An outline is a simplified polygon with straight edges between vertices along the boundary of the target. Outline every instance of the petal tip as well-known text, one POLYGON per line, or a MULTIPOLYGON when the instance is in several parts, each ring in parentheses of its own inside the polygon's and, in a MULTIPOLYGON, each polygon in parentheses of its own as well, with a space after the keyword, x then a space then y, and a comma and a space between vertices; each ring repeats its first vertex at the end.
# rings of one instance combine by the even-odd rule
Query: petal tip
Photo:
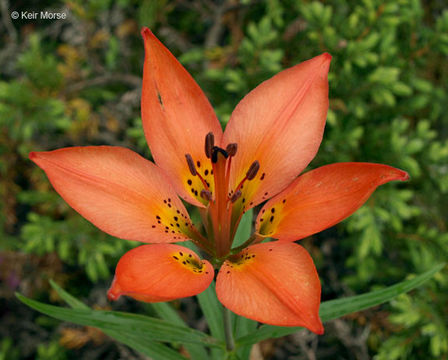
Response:
POLYGON ((326 52, 322 54, 322 56, 324 59, 324 61, 329 62, 332 60, 332 55, 326 52))
POLYGON ((111 291, 111 288, 107 293, 107 297, 109 301, 117 301, 121 296, 120 294, 116 294, 111 291))
POLYGON ((149 28, 145 27, 142 27, 141 32, 142 37, 145 39, 145 38, 150 36, 154 34, 152 32, 149 28))
POLYGON ((29 153, 29 159, 33 161, 35 161, 35 160, 37 157, 37 152, 33 152, 35 151, 29 153))
POLYGON ((400 170, 400 177, 397 179, 401 181, 406 181, 410 179, 410 177, 408 173, 406 171, 400 170))
POLYGON ((107 297, 109 301, 114 301, 118 300, 121 296, 121 292, 117 289, 116 282, 116 278, 114 277, 113 281, 111 286, 107 292, 107 297))
POLYGON ((315 334, 319 335, 323 335, 324 333, 324 328, 321 322, 318 327, 316 329, 312 330, 315 334))
POLYGON ((405 171, 397 168, 392 167, 388 167, 391 169, 390 175, 388 177, 388 181, 406 181, 410 179, 410 178, 409 174, 405 171))
POLYGON ((320 56, 322 59, 321 68, 324 73, 327 74, 329 70, 332 57, 329 53, 326 52, 320 55, 320 56))

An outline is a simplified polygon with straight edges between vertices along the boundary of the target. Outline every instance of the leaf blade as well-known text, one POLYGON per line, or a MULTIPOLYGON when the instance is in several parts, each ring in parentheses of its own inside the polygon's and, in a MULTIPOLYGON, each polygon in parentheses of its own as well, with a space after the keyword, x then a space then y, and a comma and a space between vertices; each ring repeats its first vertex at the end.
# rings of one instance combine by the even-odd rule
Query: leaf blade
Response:
MULTIPOLYGON (((144 336, 125 334, 121 332, 112 330, 108 330, 101 328, 103 332, 112 338, 156 360, 168 360, 187 359, 177 351, 176 351, 163 344, 148 340, 144 336)), ((50 280, 50 284, 57 293, 68 305, 74 309, 80 309, 89 310, 90 308, 85 304, 63 289, 56 283, 52 280, 50 280)), ((194 352, 194 350, 190 351, 189 347, 197 346, 203 349, 203 346, 192 344, 186 344, 186 347, 191 356, 197 356, 193 358, 206 359, 206 357, 198 357, 203 354, 194 352)), ((183 324, 182 320, 179 325, 183 324)))
POLYGON ((181 326, 176 325, 163 320, 140 315, 110 311, 103 311, 87 309, 70 309, 46 304, 27 298, 20 294, 16 293, 17 298, 22 302, 32 308, 45 314, 63 321, 67 321, 87 326, 92 326, 102 329, 122 332, 139 333, 146 334, 148 340, 166 342, 197 343, 214 347, 222 347, 221 343, 215 339, 200 331, 181 326))
POLYGON ((71 308, 76 309, 83 309, 85 310, 90 309, 88 306, 63 289, 56 283, 52 280, 50 279, 49 281, 51 286, 57 293, 71 308))
MULTIPOLYGON (((177 311, 168 303, 152 303, 151 306, 159 317, 174 324, 182 326, 188 326, 182 319, 179 315, 177 311)), ((200 360, 202 359, 207 360, 209 357, 204 347, 198 344, 185 343, 185 347, 191 358, 200 360)))

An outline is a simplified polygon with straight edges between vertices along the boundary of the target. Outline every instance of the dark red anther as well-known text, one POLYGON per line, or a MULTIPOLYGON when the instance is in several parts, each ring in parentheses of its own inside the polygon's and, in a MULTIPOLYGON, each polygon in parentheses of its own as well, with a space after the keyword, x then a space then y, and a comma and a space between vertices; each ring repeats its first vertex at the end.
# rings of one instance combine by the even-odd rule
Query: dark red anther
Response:
POLYGON ((230 199, 231 202, 233 203, 237 201, 241 196, 242 194, 241 190, 237 190, 230 199))
POLYGON ((195 176, 197 175, 197 171, 193 160, 191 155, 189 154, 185 154, 186 160, 190 171, 193 176, 195 176))
POLYGON ((257 160, 253 162, 250 167, 246 174, 247 180, 252 180, 257 174, 259 170, 260 166, 259 162, 257 160))
POLYGON ((212 199, 212 193, 210 191, 203 189, 200 194, 202 198, 207 199, 205 200, 211 201, 212 199))
POLYGON ((236 152, 237 152, 237 148, 238 148, 236 143, 229 143, 226 148, 226 152, 229 154, 227 155, 231 157, 235 156, 236 152))
POLYGON ((205 153, 208 159, 212 157, 212 152, 214 145, 214 136, 212 132, 210 132, 206 135, 205 142, 205 153))

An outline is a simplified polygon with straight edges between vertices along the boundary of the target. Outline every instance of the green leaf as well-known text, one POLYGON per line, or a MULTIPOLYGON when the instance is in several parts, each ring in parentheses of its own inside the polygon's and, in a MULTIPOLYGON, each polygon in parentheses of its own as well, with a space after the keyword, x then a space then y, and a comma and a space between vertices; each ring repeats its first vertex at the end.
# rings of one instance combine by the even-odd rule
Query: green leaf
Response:
MULTIPOLYGON (((152 303, 151 306, 155 311, 159 317, 174 324, 181 326, 188 326, 182 319, 177 312, 169 303, 163 302, 161 303, 152 303)), ((185 347, 189 354, 192 359, 202 359, 207 360, 209 357, 204 347, 200 345, 196 344, 185 344, 185 347)))
POLYGON ((108 311, 102 311, 87 309, 69 309, 42 303, 25 297, 17 293, 16 295, 20 301, 32 308, 45 314, 60 320, 72 322, 80 325, 91 326, 106 330, 118 331, 124 335, 143 334, 147 341, 176 342, 183 343, 197 343, 214 347, 221 347, 222 343, 200 331, 181 326, 176 325, 163 320, 145 316, 120 312, 108 311))
POLYGON ((220 340, 225 340, 225 338, 222 314, 223 314, 223 309, 216 296, 215 286, 215 282, 213 281, 207 290, 197 295, 198 300, 201 308, 207 321, 212 336, 220 340))
MULTIPOLYGON (((138 351, 154 359, 158 360, 170 359, 174 360, 179 359, 187 359, 178 352, 162 344, 148 340, 144 334, 133 334, 123 333, 122 331, 108 330, 101 328, 104 333, 118 341, 125 344, 138 351)), ((64 301, 74 309, 79 309, 86 310, 90 309, 89 307, 67 292, 58 285, 53 280, 49 280, 52 287, 64 301)), ((186 344, 186 347, 192 357, 195 358, 201 359, 203 358, 195 357, 190 351, 186 344)), ((192 344, 187 344, 190 346, 196 346, 192 344)), ((208 359, 204 356, 203 359, 208 359)))
MULTIPOLYGON (((257 328, 258 322, 241 316, 235 315, 234 318, 234 332, 235 338, 239 338, 252 332, 257 328)), ((240 359, 249 359, 251 350, 253 344, 246 345, 237 347, 237 354, 240 359)))
MULTIPOLYGON (((323 322, 338 318, 348 314, 366 309, 381 304, 390 300, 400 294, 405 293, 419 286, 431 278, 437 272, 443 268, 446 264, 438 264, 428 271, 411 279, 403 281, 394 285, 385 288, 360 295, 323 302, 320 307, 319 314, 323 322)), ((257 330, 236 340, 238 345, 242 345, 253 344, 271 338, 275 338, 289 335, 298 331, 302 327, 280 327, 268 325, 263 325, 257 330)))
MULTIPOLYGON (((223 342, 225 341, 225 337, 223 319, 223 308, 217 298, 215 288, 215 282, 213 281, 207 289, 201 293, 197 295, 197 298, 203 313, 207 321, 208 326, 211 333, 213 337, 223 342)), ((212 359, 222 359, 224 355, 224 352, 217 350, 212 350, 212 359)))
POLYGON ((57 293, 70 307, 74 309, 89 310, 90 308, 85 304, 67 292, 52 280, 50 278, 50 282, 49 280, 51 286, 57 293))
POLYGON ((178 325, 185 326, 185 323, 174 308, 168 303, 164 302, 160 302, 162 303, 152 303, 150 304, 151 306, 159 317, 165 320, 178 325))
POLYGON ((120 331, 108 330, 109 331, 104 331, 106 334, 118 341, 129 346, 130 347, 155 360, 182 360, 187 358, 181 355, 178 351, 174 350, 163 344, 147 340, 144 336, 132 334, 133 335, 126 334, 120 331))

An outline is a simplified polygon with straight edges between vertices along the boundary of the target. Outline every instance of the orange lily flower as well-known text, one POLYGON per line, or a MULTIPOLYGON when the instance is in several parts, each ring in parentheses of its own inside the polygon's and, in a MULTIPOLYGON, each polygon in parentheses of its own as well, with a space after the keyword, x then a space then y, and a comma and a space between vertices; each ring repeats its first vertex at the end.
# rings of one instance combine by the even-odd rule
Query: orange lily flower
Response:
POLYGON ((108 297, 114 301, 123 294, 145 302, 157 302, 195 295, 205 290, 214 279, 214 267, 219 269, 216 288, 218 298, 225 307, 240 315, 268 324, 284 326, 303 326, 318 334, 323 334, 323 327, 318 314, 321 288, 314 264, 306 250, 294 241, 324 230, 349 216, 362 205, 378 186, 393 180, 407 180, 407 172, 384 165, 365 163, 341 163, 324 166, 298 176, 314 157, 322 139, 328 107, 328 73, 331 55, 323 54, 279 73, 250 92, 236 107, 224 132, 210 104, 200 88, 184 68, 146 27, 142 32, 146 50, 142 95, 142 117, 144 130, 155 164, 124 148, 108 146, 66 148, 47 152, 32 152, 29 157, 45 171, 53 186, 69 205, 103 231, 120 238, 150 243, 133 249, 120 258, 108 297), (257 217, 255 233, 240 248, 232 249, 233 238, 243 213, 268 199, 257 217), (206 235, 195 228, 182 202, 177 195, 200 209, 206 235), (170 243, 191 240, 208 255, 214 266, 186 247, 170 243), (266 236, 279 241, 260 243, 266 236))

